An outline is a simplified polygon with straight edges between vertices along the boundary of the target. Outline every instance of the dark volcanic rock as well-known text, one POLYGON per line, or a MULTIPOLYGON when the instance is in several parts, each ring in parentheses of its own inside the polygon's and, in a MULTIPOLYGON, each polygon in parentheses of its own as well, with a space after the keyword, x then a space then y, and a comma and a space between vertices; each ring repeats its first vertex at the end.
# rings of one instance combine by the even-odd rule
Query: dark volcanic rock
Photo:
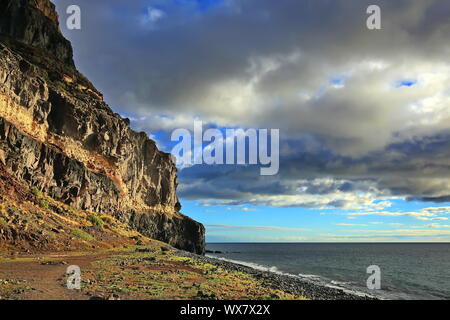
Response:
POLYGON ((97 212, 111 212, 119 207, 120 193, 112 181, 103 175, 94 173, 86 169, 83 163, 70 158, 59 152, 23 134, 12 124, 0 118, 0 139, 1 161, 15 177, 27 182, 32 186, 38 186, 53 198, 82 209, 90 209, 97 212))
POLYGON ((46 50, 60 60, 71 66, 74 66, 72 55, 72 48, 69 41, 65 39, 59 31, 58 22, 58 16, 52 3, 47 0, 0 0, 0 33, 7 35, 16 40, 35 47, 46 50))
POLYGON ((179 213, 181 207, 176 194, 177 182, 177 170, 171 155, 158 150, 155 143, 144 133, 138 133, 130 129, 129 121, 114 113, 104 101, 100 93, 80 74, 74 69, 71 45, 60 33, 53 4, 46 0, 0 0, 0 159, 12 174, 21 181, 36 187, 53 198, 79 209, 108 213, 130 224, 144 235, 167 242, 175 247, 199 253, 204 253, 204 226, 179 213))
MULTIPOLYGON (((264 287, 268 287, 304 297, 313 300, 378 300, 375 296, 348 290, 334 286, 333 287, 289 274, 280 274, 267 271, 257 270, 243 265, 205 256, 200 256, 186 252, 180 251, 175 254, 181 257, 189 257, 204 263, 210 264, 222 269, 235 272, 241 272, 250 275, 259 282, 264 287)), ((277 299, 277 296, 272 296, 271 299, 277 299)))
POLYGON ((144 235, 157 238, 162 241, 177 247, 182 247, 189 251, 201 254, 204 254, 205 240, 198 241, 198 235, 202 235, 202 238, 204 238, 205 229, 202 225, 191 219, 185 216, 175 217, 169 217, 166 215, 149 215, 133 213, 130 219, 130 225, 135 229, 144 235))

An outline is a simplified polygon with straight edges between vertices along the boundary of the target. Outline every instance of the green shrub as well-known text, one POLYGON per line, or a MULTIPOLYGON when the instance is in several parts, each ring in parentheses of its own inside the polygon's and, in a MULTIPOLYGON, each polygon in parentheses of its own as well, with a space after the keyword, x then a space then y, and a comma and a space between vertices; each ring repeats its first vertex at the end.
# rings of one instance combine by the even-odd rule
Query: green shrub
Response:
POLYGON ((5 219, 0 217, 0 226, 7 226, 7 223, 5 219))
POLYGON ((39 202, 39 206, 44 209, 49 209, 49 204, 47 200, 45 199, 40 199, 39 202))
POLYGON ((87 241, 91 241, 96 240, 91 235, 79 229, 72 229, 71 231, 71 235, 74 237, 87 241))
POLYGON ((47 200, 45 198, 43 193, 37 187, 33 187, 31 190, 34 195, 38 198, 39 202, 39 206, 44 209, 49 209, 49 204, 47 200))
POLYGON ((43 193, 36 187, 32 187, 32 189, 31 190, 34 195, 38 198, 43 198, 43 193))
POLYGON ((112 217, 105 215, 104 215, 99 218, 105 223, 110 225, 113 224, 114 221, 112 217))
POLYGON ((103 229, 104 227, 104 223, 102 219, 101 219, 97 216, 93 214, 92 214, 88 216, 88 220, 95 226, 97 226, 103 229))

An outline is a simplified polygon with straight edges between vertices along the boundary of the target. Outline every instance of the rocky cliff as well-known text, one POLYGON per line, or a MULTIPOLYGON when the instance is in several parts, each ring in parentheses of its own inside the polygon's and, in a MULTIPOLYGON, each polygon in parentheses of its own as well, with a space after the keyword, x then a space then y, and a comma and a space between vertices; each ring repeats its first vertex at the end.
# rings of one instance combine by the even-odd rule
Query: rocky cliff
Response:
POLYGON ((180 213, 181 206, 176 195, 177 181, 177 171, 171 155, 161 152, 145 133, 138 133, 130 129, 130 123, 113 112, 103 100, 102 96, 88 80, 75 69, 71 44, 61 34, 54 5, 48 0, 0 0, 0 161, 16 179, 38 189, 52 198, 78 209, 109 214, 126 223, 142 234, 168 243, 176 247, 198 253, 204 253, 204 227, 198 223, 180 213))

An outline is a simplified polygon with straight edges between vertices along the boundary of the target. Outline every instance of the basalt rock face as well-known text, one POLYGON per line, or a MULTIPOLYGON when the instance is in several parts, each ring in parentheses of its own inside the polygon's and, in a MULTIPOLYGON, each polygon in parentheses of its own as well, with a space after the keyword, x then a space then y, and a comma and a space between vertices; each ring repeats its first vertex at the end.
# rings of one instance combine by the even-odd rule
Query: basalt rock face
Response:
POLYGON ((129 222, 131 226, 145 236, 155 237, 174 246, 183 248, 188 251, 200 253, 204 254, 204 242, 195 240, 198 236, 199 232, 203 234, 203 228, 199 228, 199 223, 187 217, 178 217, 170 218, 164 215, 151 216, 134 212, 131 216, 129 222))
POLYGON ((71 44, 60 34, 55 6, 47 0, 0 0, 0 160, 16 178, 39 189, 53 198, 79 209, 111 214, 130 225, 143 234, 168 243, 176 247, 199 253, 204 253, 204 226, 179 213, 181 208, 176 193, 177 183, 177 171, 171 155, 161 152, 145 133, 138 133, 130 129, 129 122, 113 112, 103 100, 102 96, 83 75, 74 69, 71 44))
POLYGON ((69 65, 74 66, 72 55, 72 48, 69 41, 65 39, 59 31, 58 22, 58 16, 55 10, 55 6, 48 0, 0 0, 0 33, 10 36, 16 40, 40 49, 43 49, 69 65))

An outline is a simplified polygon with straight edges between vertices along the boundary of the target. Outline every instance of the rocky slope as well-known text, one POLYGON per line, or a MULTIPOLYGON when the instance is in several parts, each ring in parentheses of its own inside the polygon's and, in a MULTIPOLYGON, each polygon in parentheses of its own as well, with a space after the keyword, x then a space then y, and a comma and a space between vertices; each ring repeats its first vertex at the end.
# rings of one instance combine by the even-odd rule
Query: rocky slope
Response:
POLYGON ((178 248, 202 254, 204 250, 204 227, 198 223, 180 213, 181 206, 176 195, 177 181, 177 171, 171 155, 159 151, 153 141, 144 133, 137 133, 130 129, 129 122, 113 112, 105 103, 102 96, 85 77, 76 70, 73 62, 71 45, 60 33, 57 16, 53 4, 47 0, 0 0, 0 161, 14 178, 36 188, 53 199, 77 209, 108 214, 129 225, 142 234, 168 243, 178 248))

